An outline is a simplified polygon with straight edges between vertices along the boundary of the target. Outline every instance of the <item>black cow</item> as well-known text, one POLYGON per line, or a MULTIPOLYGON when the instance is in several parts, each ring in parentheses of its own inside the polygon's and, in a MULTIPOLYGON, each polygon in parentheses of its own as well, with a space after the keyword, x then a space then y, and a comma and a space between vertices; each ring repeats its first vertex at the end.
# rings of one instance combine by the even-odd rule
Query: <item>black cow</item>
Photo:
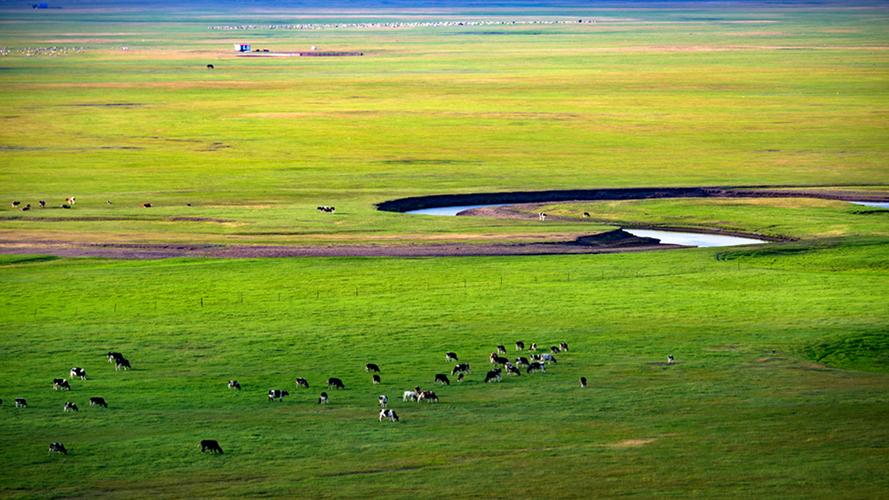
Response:
POLYGON ((487 372, 485 379, 485 383, 488 383, 494 381, 500 382, 502 377, 502 371, 499 369, 495 369, 487 372))
POLYGON ((205 440, 201 440, 200 444, 202 453, 208 452, 216 454, 224 454, 223 450, 218 442, 219 441, 206 439, 205 440))
POLYGON ((207 69, 215 69, 215 66, 212 64, 207 64, 207 69))
POLYGON ((582 388, 586 388, 587 386, 587 381, 586 377, 580 377, 580 385, 582 388))
POLYGON ((63 408, 64 412, 78 412, 79 408, 77 407, 76 403, 70 401, 65 403, 63 408))
POLYGON ((327 404, 329 399, 328 394, 325 392, 321 392, 320 396, 318 400, 318 404, 327 404))
POLYGON ((373 363, 367 363, 365 366, 365 370, 368 372, 373 372, 378 373, 381 371, 380 370, 379 366, 373 363))
POLYGON ((66 379, 59 378, 55 378, 53 381, 53 390, 61 390, 70 391, 71 387, 69 383, 66 379))
POLYGON ((568 351, 569 349, 567 342, 560 342, 560 346, 559 346, 562 351, 568 351))
POLYGON ((240 390, 241 390, 241 386, 239 382, 236 380, 230 380, 227 385, 229 389, 240 390))
POLYGON ((300 387, 308 389, 309 388, 309 384, 305 378, 298 377, 295 381, 297 387, 300 387))
POLYGON ((89 402, 91 407, 92 406, 100 406, 104 408, 105 408, 109 407, 106 401, 103 397, 90 397, 89 402))
POLYGON ((560 353, 561 351, 559 347, 557 346, 551 346, 550 349, 550 351, 554 354, 560 353))
POLYGON ((379 384, 381 383, 381 379, 379 375, 377 374, 373 374, 372 377, 372 383, 375 384, 379 384))
POLYGON ((522 341, 516 341, 515 343, 515 347, 517 351, 523 351, 525 347, 525 343, 522 341))
POLYGON ((21 211, 29 211, 31 209, 31 205, 30 204, 26 204, 25 206, 21 208, 21 211))
POLYGON ((15 398, 15 407, 18 408, 25 408, 27 407, 27 403, 26 399, 22 398, 15 398))
POLYGON ((71 207, 70 205, 66 204, 62 204, 61 203, 60 208, 65 209, 70 209, 71 207))
POLYGON ((44 200, 39 200, 38 205, 39 203, 40 208, 45 208, 46 205, 46 201, 44 200))
POLYGON ((20 201, 16 200, 11 203, 11 206, 14 208, 18 207, 21 203, 20 201))
POLYGON ((531 373, 535 371, 545 372, 545 366, 543 363, 535 361, 529 364, 526 371, 530 374, 531 373))
POLYGON ((131 365, 129 361, 125 358, 121 357, 115 361, 115 369, 119 371, 120 369, 126 370, 131 369, 131 365))
POLYGON ((58 453, 66 455, 69 453, 63 444, 59 442, 52 442, 49 446, 49 453, 58 453))
POLYGON ((289 395, 289 392, 285 390, 271 389, 268 392, 268 397, 269 401, 279 400, 283 401, 283 398, 289 395))
POLYGON ((457 381, 459 382, 463 382, 465 376, 462 372, 457 375, 457 381))
POLYGON ((491 353, 490 358, 490 362, 493 364, 504 365, 510 361, 507 358, 503 357, 497 355, 497 353, 491 353))
POLYGON ((345 387, 343 382, 341 379, 334 377, 330 377, 327 382, 328 384, 328 388, 339 389, 344 389, 345 387))
POLYGON ((507 371, 507 375, 515 375, 520 376, 521 374, 520 369, 515 366, 511 364, 507 364, 506 367, 507 371))
POLYGON ((530 363, 527 357, 517 357, 516 360, 516 365, 519 366, 526 366, 530 363))
POLYGON ((455 362, 459 361, 458 358, 457 354, 454 352, 447 352, 445 353, 446 361, 449 362, 453 361, 455 362))
POLYGON ((450 382, 448 378, 445 374, 436 374, 434 378, 434 382, 437 383, 445 384, 446 385, 450 385, 450 382))
POLYGON ((586 218, 590 218, 590 216, 591 216, 589 212, 583 212, 583 217, 586 218))
POLYGON ((143 203, 142 206, 144 208, 151 208, 152 206, 152 204, 150 203, 143 203))
POLYGON ((112 364, 115 364, 118 359, 124 359, 124 356, 119 352, 108 352, 107 355, 108 362, 112 364))

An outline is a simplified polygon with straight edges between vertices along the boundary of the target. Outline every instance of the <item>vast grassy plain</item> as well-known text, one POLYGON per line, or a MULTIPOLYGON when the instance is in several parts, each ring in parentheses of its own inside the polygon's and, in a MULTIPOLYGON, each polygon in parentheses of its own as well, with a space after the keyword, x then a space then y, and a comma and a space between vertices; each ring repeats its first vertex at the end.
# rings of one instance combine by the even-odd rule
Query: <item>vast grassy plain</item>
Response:
POLYGON ((0 199, 59 203, 76 194, 75 208, 16 211, 5 200, 0 211, 0 248, 44 242, 304 245, 514 241, 567 238, 624 225, 655 225, 756 233, 791 241, 747 248, 675 250, 611 255, 416 259, 367 258, 110 260, 27 255, 0 255, 0 497, 62 496, 541 497, 655 496, 882 497, 889 487, 889 212, 834 201, 803 199, 662 200, 553 204, 544 210, 560 217, 545 224, 524 220, 412 216, 376 211, 373 204, 405 195, 636 186, 811 185, 885 193, 889 181, 887 132, 889 40, 883 7, 807 6, 667 7, 640 4, 590 10, 522 10, 326 12, 307 15, 311 22, 353 22, 366 19, 599 18, 596 24, 437 27, 377 29, 215 31, 208 26, 298 22, 301 12, 281 10, 3 10, 0 69, 0 199), (490 350, 521 339, 547 346, 566 340, 571 347, 547 373, 482 384, 490 350), (402 403, 401 392, 450 369, 442 353, 454 349, 475 368, 465 383, 438 388, 440 404, 402 403), (364 50, 361 58, 235 58, 229 48, 241 40, 272 49, 364 50), (63 394, 50 389, 73 366, 84 366, 91 376, 63 394), (25 57, 20 48, 84 46, 82 54, 25 57), (376 395, 387 393, 402 422, 378 423, 376 395), (346 381, 323 408, 314 402, 330 375, 346 381), (135 369, 117 373, 103 357, 110 349, 126 353, 135 369), (198 441, 218 438, 226 454, 200 455, 198 441), (374 386, 362 367, 369 361, 382 366, 382 385, 374 386), (72 451, 66 458, 46 453, 51 441, 61 441, 72 451), (284 403, 266 401, 269 387, 291 391, 284 403), (88 408, 89 396, 105 396, 109 409, 88 408), (320 203, 338 206, 334 217, 316 213, 320 203), (69 399, 82 407, 76 415, 61 412, 69 399), (296 376, 309 378, 311 390, 296 390, 296 376), (13 409, 14 397, 27 397, 29 409, 13 409), (225 388, 232 377, 243 383, 240 393, 225 388))

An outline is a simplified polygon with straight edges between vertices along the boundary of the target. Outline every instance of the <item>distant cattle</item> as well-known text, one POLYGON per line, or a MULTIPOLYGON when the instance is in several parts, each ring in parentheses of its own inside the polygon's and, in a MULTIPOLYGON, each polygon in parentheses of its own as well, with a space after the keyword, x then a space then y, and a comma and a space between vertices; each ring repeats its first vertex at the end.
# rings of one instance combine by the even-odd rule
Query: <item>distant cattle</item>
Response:
POLYGON ((670 365, 674 364, 675 361, 673 356, 672 354, 667 356, 667 364, 671 364, 670 365))
POLYGON ((404 391, 403 396, 403 401, 416 401, 418 397, 419 396, 417 392, 413 391, 404 391))
POLYGON ((421 391, 418 396, 417 401, 423 401, 438 402, 439 400, 438 396, 432 391, 421 391))
POLYGON ((497 348, 497 352, 500 354, 506 354, 506 349, 504 345, 498 345, 497 348))
POLYGON ((345 387, 343 382, 341 379, 334 377, 330 377, 327 382, 328 388, 339 389, 344 389, 345 387))
POLYGON ((73 402, 68 401, 64 404, 63 408, 64 412, 78 412, 79 410, 78 406, 73 402))
POLYGON ((560 342, 560 346, 561 351, 567 351, 569 350, 567 342, 560 342))
POLYGON ((461 372, 457 376, 457 381, 459 382, 463 382, 464 380, 465 374, 461 372))
POLYGON ((525 348, 525 343, 522 341, 516 341, 515 343, 515 347, 516 351, 523 351, 525 348))
POLYGON ((491 352, 489 359, 492 364, 504 365, 510 361, 507 358, 499 356, 495 353, 491 352))
POLYGON ((68 454, 68 452, 64 445, 60 442, 52 442, 49 446, 48 453, 58 453, 66 455, 68 454))
POLYGON ((586 377, 580 377, 580 385, 582 388, 586 388, 587 386, 587 381, 586 377))
POLYGON ((539 213, 538 214, 538 219, 541 221, 545 221, 547 216, 546 213, 541 212, 539 213))
POLYGON ((545 353, 541 355, 541 359, 545 362, 555 364, 557 364, 557 360, 553 355, 548 353, 545 353))
POLYGON ((537 343, 532 343, 530 347, 530 351, 536 351, 537 349, 537 343))
POLYGON ((18 408, 25 408, 27 407, 27 403, 26 399, 22 398, 15 398, 15 407, 18 408))
POLYGON ((90 407, 99 406, 105 408, 109 407, 106 401, 103 397, 90 397, 89 401, 90 407))
POLYGON ((145 202, 147 203, 143 203, 142 206, 144 208, 151 208, 153 204, 145 202))
POLYGON ((385 395, 379 395, 378 397, 378 401, 381 407, 386 407, 388 404, 389 400, 387 396, 385 395))
POLYGON ((205 440, 201 440, 200 444, 202 453, 208 452, 216 454, 224 454, 223 450, 218 442, 219 441, 206 439, 205 440))
POLYGON ((60 205, 60 208, 65 209, 70 209, 71 207, 71 206, 67 204, 64 204, 60 205))
POLYGON ((229 380, 227 385, 229 389, 237 390, 241 390, 241 386, 239 382, 236 380, 229 380))
POLYGON ((507 372, 507 375, 515 375, 520 376, 521 374, 519 368, 511 364, 507 364, 506 368, 507 372))
POLYGON ((21 208, 21 211, 29 211, 31 209, 31 205, 30 204, 26 204, 25 206, 21 208))
POLYGON ((318 404, 327 404, 329 399, 328 394, 325 392, 321 392, 321 393, 318 400, 318 404))
POLYGON ((41 209, 46 207, 46 201, 44 200, 39 200, 38 203, 41 209))
POLYGON ((107 355, 107 359, 109 363, 114 364, 119 359, 124 359, 124 357, 122 353, 118 352, 108 352, 107 355))
POLYGON ((393 409, 388 409, 384 408, 380 410, 379 416, 379 420, 381 423, 384 419, 388 419, 392 422, 398 422, 399 418, 397 414, 393 409))
POLYGON ((336 209, 334 206, 319 206, 317 207, 316 207, 318 211, 326 213, 331 213, 331 214, 335 213, 336 209))
POLYGON ((66 198, 66 203, 72 206, 76 204, 76 197, 72 196, 66 198))
POLYGON ((467 363, 459 363, 452 368, 452 375, 456 375, 460 373, 471 373, 470 365, 467 363))
POLYGON ((215 66, 212 64, 207 64, 207 69, 215 69, 215 66))
POLYGON ((22 203, 18 200, 16 200, 12 202, 11 205, 13 208, 16 208, 22 203))
POLYGON ((451 362, 451 361, 455 362, 459 361, 458 358, 457 354, 454 352, 446 352, 445 355, 446 361, 451 362))
POLYGON ((553 354, 557 354, 561 352, 560 348, 557 346, 552 346, 551 345, 550 350, 553 354))
POLYGON ((381 371, 380 370, 379 366, 373 363, 367 363, 365 366, 365 370, 368 372, 373 372, 378 373, 381 371))
POLYGON ((515 361, 516 365, 519 366, 526 366, 530 363, 529 362, 528 358, 524 357, 517 357, 515 361))
POLYGON ((434 382, 437 383, 448 385, 450 385, 450 382, 448 378, 445 374, 436 374, 434 378, 434 382))
POLYGON ((529 364, 526 370, 529 374, 536 371, 545 372, 545 366, 543 363, 535 361, 529 364))
POLYGON ((484 382, 489 383, 493 381, 500 382, 502 378, 502 370, 498 369, 494 369, 487 372, 484 382))
POLYGON ((76 377, 81 379, 82 380, 86 380, 87 376, 85 369, 78 367, 73 367, 70 371, 70 377, 74 378, 76 377))
POLYGON ((127 370, 131 369, 131 365, 130 362, 125 358, 121 357, 115 361, 115 370, 127 370))
POLYGON ((54 379, 52 385, 54 390, 70 391, 71 387, 69 383, 66 379, 58 378, 54 379))
POLYGON ((297 385, 298 389, 299 387, 309 389, 309 384, 308 382, 305 378, 299 377, 295 380, 296 387, 297 385))
POLYGON ((288 396, 289 392, 285 390, 273 389, 269 389, 268 393, 268 397, 269 401, 280 400, 282 401, 284 397, 288 396))
POLYGON ((379 384, 381 383, 381 379, 380 375, 376 374, 373 374, 372 377, 372 383, 375 384, 379 384))

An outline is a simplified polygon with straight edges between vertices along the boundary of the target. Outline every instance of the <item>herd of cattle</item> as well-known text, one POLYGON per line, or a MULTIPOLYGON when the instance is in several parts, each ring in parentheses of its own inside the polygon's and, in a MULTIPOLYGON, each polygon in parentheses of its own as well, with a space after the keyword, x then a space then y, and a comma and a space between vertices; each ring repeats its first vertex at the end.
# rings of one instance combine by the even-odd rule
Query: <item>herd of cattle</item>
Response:
MULTIPOLYGON (((484 379, 484 383, 500 383, 504 375, 520 376, 523 368, 527 374, 546 372, 546 366, 557 364, 556 354, 566 353, 570 350, 567 342, 562 342, 557 346, 548 347, 549 352, 538 352, 537 343, 530 343, 528 356, 518 355, 513 361, 506 357, 507 351, 504 345, 498 345, 495 351, 490 353, 488 360, 492 366, 486 373, 484 379)), ((413 389, 404 391, 402 398, 403 402, 439 402, 439 397, 434 391, 425 390, 416 385, 413 389)), ((451 369, 451 376, 456 378, 457 383, 462 382, 471 371, 469 363, 461 362, 456 352, 445 352, 445 361, 454 364, 451 369)), ((399 416, 394 409, 388 408, 389 396, 380 394, 377 401, 380 408, 378 416, 379 421, 388 420, 392 422, 400 422, 399 416)), ((131 363, 119 352, 107 352, 107 361, 114 365, 116 370, 126 370, 131 368, 131 363)), ((223 453, 221 446, 214 440, 201 440, 201 452, 223 453)), ((269 389, 267 395, 269 401, 281 401, 290 394, 285 389, 269 389)), ((374 363, 366 363, 365 371, 372 374, 372 383, 380 384, 380 366, 374 363)), ((71 384, 66 378, 55 378, 52 383, 53 390, 71 391, 71 384)), ((331 377, 327 379, 327 390, 338 390, 345 389, 345 384, 341 378, 331 377)), ((87 380, 86 369, 79 367, 72 367, 69 373, 71 379, 87 380)), ((109 403, 102 397, 95 396, 89 398, 89 406, 107 408, 109 403)), ((436 373, 432 382, 447 386, 451 384, 451 380, 446 373, 436 373)), ((61 442, 52 442, 49 447, 50 453, 68 454, 68 451, 61 442)), ((296 389, 309 389, 309 383, 306 378, 296 377, 295 382, 296 389)), ((63 407, 64 412, 78 412, 79 408, 75 402, 66 401, 63 407)), ((239 391, 242 389, 241 384, 236 380, 228 380, 228 389, 239 391)), ((320 392, 317 404, 327 404, 329 400, 328 392, 320 392)), ((27 408, 27 401, 23 398, 15 398, 15 408, 27 408)), ((524 341, 516 341, 515 346, 516 352, 522 354, 526 347, 524 341)), ((580 377, 580 387, 587 387, 587 377, 580 377)), ((668 364, 674 364, 674 357, 670 354, 667 359, 668 364)), ((0 398, 0 406, 4 402, 0 398)))

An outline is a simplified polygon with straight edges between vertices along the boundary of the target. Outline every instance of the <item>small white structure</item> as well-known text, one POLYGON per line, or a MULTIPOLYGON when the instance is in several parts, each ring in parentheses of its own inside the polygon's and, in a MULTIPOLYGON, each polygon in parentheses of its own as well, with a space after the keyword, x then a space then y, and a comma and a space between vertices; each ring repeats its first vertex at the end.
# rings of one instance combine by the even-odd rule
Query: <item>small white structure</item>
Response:
POLYGON ((235 51, 240 52, 250 52, 251 50, 251 44, 239 43, 238 44, 234 44, 234 47, 235 51))

